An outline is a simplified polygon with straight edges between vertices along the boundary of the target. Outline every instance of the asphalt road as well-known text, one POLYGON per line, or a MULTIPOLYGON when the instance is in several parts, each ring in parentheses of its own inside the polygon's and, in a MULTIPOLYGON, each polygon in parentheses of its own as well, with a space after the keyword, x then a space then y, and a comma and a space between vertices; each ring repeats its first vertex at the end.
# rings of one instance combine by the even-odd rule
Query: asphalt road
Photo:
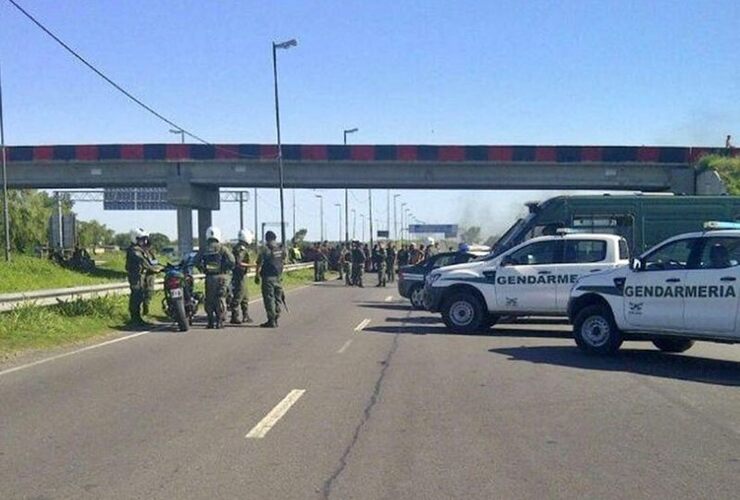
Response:
MULTIPOLYGON (((393 288, 347 289, 332 281, 289 293, 289 307, 278 331, 236 326, 219 332, 197 328, 188 333, 154 332, 11 372, 0 366, 0 497, 41 499, 130 498, 352 499, 545 498, 737 498, 740 487, 740 347, 700 343, 683 355, 665 355, 646 343, 629 343, 617 358, 589 358, 576 350, 565 325, 544 322, 500 325, 485 336, 448 335, 436 316, 411 310, 393 288)), ((254 304, 254 319, 264 319, 262 304, 254 304)))

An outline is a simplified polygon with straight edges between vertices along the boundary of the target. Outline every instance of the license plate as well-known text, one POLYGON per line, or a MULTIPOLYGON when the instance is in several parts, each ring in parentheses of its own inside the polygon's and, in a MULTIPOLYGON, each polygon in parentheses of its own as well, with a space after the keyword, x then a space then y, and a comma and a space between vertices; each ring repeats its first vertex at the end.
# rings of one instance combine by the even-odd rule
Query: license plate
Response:
POLYGON ((172 289, 171 291, 170 289, 170 294, 171 298, 181 298, 183 297, 183 293, 182 289, 172 289))

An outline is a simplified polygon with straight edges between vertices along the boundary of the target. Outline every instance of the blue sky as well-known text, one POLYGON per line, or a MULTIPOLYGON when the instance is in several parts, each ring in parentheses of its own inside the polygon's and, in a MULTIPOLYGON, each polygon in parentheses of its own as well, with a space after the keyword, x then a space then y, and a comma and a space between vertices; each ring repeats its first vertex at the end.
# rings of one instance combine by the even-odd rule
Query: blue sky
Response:
MULTIPOLYGON (((171 119, 213 142, 271 142, 275 141, 270 41, 296 37, 300 46, 280 54, 281 116, 285 143, 340 143, 343 128, 360 127, 353 143, 721 145, 727 133, 740 138, 740 2, 518 1, 280 1, 83 1, 19 0, 57 34, 128 89, 171 119)), ((137 108, 68 55, 6 2, 0 0, 0 58, 3 72, 6 136, 8 144, 41 144, 175 141, 169 127, 137 108)), ((430 222, 482 223, 493 232, 508 225, 523 201, 553 194, 526 192, 403 192, 402 196, 418 218, 430 222)), ((151 229, 174 234, 174 213, 108 213, 93 205, 77 206, 82 218, 97 217, 120 231, 143 219, 151 229)), ((318 201, 311 191, 298 191, 299 225, 318 237, 318 201)), ((337 231, 336 202, 343 201, 343 192, 326 190, 326 231, 337 231)), ((225 206, 214 218, 229 233, 237 231, 236 207, 225 206)), ((276 220, 277 194, 265 189, 259 211, 265 219, 276 220)), ((376 218, 385 226, 385 190, 376 194, 376 218)), ((366 213, 366 192, 356 191, 350 203, 366 213)))

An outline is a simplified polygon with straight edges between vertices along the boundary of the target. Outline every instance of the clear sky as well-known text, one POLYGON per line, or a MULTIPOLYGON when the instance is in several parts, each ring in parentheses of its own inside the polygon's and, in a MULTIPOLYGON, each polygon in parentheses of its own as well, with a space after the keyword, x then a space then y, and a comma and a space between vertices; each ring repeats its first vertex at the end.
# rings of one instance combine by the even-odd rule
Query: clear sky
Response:
MULTIPOLYGON (((596 144, 721 146, 727 133, 740 140, 740 1, 442 1, 436 0, 304 1, 100 0, 90 1, 18 0, 64 40, 133 93, 176 122, 212 142, 275 142, 270 41, 298 38, 299 47, 279 53, 282 131, 285 143, 341 143, 343 128, 359 127, 353 143, 494 144, 596 144)), ((6 140, 10 144, 112 143, 177 141, 167 126, 126 100, 54 43, 4 0, 0 0, 0 59, 3 74, 6 140)), ((523 201, 553 194, 526 192, 402 192, 402 197, 418 218, 427 222, 482 223, 493 232, 509 224, 523 201)), ((97 218, 120 231, 138 223, 174 236, 175 213, 103 212, 101 207, 77 205, 82 218, 97 218)), ((298 225, 319 237, 318 200, 311 191, 297 191, 298 225)), ((341 192, 324 190, 327 236, 335 237, 341 192)), ((278 194, 267 189, 261 192, 260 219, 277 220, 278 194)), ((229 234, 239 226, 235 205, 227 205, 214 218, 229 234)), ((386 191, 376 192, 376 219, 385 227, 386 191)), ((356 189, 349 201, 360 212, 367 212, 367 193, 356 189)))

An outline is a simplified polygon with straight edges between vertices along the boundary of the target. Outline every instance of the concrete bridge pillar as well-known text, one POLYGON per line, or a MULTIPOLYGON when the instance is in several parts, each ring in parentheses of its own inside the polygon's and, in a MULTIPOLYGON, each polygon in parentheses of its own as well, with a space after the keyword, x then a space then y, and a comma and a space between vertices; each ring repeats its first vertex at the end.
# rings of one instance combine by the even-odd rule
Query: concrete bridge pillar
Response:
POLYGON ((198 237, 200 250, 206 247, 206 239, 205 235, 206 231, 212 224, 212 211, 209 209, 198 208, 198 237))
POLYGON ((178 246, 179 254, 183 257, 192 251, 192 208, 185 206, 177 206, 177 228, 178 246))

